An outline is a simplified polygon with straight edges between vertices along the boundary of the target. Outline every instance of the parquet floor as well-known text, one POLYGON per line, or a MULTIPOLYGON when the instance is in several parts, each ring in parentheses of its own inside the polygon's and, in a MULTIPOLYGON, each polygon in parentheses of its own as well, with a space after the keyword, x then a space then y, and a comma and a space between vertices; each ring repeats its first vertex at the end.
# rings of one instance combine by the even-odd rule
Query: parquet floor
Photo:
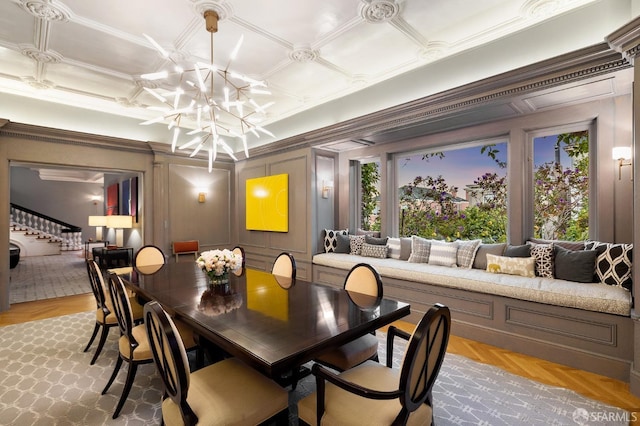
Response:
MULTIPOLYGON (((482 363, 491 364, 515 374, 550 385, 571 389, 589 398, 625 409, 640 416, 640 399, 630 393, 628 384, 617 380, 524 355, 455 336, 451 336, 448 348, 449 352, 461 355, 482 363)), ((11 305, 10 311, 0 313, 0 326, 47 318, 95 309, 95 303, 92 293, 11 305)), ((407 322, 399 321, 395 325, 409 332, 413 331, 413 325, 407 322)), ((640 425, 640 420, 631 423, 640 425)))

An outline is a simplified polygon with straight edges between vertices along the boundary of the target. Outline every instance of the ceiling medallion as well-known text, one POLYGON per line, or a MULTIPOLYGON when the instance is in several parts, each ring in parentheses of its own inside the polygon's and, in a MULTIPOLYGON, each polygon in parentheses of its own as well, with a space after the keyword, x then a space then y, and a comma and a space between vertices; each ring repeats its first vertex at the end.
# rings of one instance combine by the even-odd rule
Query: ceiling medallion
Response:
POLYGON ((311 62, 317 60, 317 53, 308 46, 294 46, 293 50, 290 52, 289 57, 294 61, 301 63, 311 62))
POLYGON ((56 6, 48 2, 40 0, 21 0, 21 7, 36 17, 43 20, 65 22, 69 20, 70 14, 69 12, 60 6, 56 6))
MULTIPOLYGON (((214 9, 208 9, 203 14, 206 24, 206 29, 210 34, 210 63, 180 61, 180 56, 172 55, 145 33, 146 38, 165 60, 173 65, 173 69, 139 75, 139 85, 164 105, 160 107, 147 107, 160 113, 157 118, 140 123, 146 125, 168 121, 168 129, 173 132, 171 149, 174 153, 184 120, 195 122, 195 130, 191 130, 186 134, 193 137, 190 141, 179 146, 178 149, 193 149, 189 157, 194 157, 201 150, 208 151, 209 163, 209 171, 211 171, 219 149, 224 150, 233 160, 238 161, 233 151, 225 139, 230 138, 240 138, 243 144, 245 156, 249 157, 247 142, 247 132, 259 137, 261 133, 276 137, 258 124, 267 115, 266 111, 274 102, 261 103, 252 96, 271 95, 264 82, 230 70, 231 63, 237 55, 243 40, 242 36, 232 52, 229 61, 224 68, 215 65, 213 59, 213 36, 218 30, 219 15, 214 9), (148 87, 154 82, 158 83, 158 90, 148 87), (214 90, 214 79, 218 88, 214 90)), ((199 2, 196 7, 225 5, 225 3, 199 2)))
POLYGON ((445 53, 449 48, 449 43, 442 41, 431 41, 433 42, 428 42, 426 48, 420 50, 419 55, 420 59, 428 61, 434 61, 443 57, 445 53))
POLYGON ((390 20, 399 14, 399 6, 394 0, 372 0, 371 2, 363 6, 361 10, 361 15, 368 23, 382 23, 390 20))
POLYGON ((219 22, 225 21, 226 20, 233 16, 233 9, 229 2, 225 0, 192 0, 194 9, 198 15, 203 16, 206 11, 213 11, 217 13, 219 22))
POLYGON ((40 63, 47 64, 53 64, 61 62, 63 58, 63 56, 56 52, 52 51, 42 51, 34 47, 31 46, 27 47, 23 47, 21 51, 22 54, 40 63))
POLYGON ((523 5, 521 9, 524 16, 526 16, 538 19, 543 19, 552 16, 558 12, 560 8, 570 2, 567 0, 529 0, 523 5))

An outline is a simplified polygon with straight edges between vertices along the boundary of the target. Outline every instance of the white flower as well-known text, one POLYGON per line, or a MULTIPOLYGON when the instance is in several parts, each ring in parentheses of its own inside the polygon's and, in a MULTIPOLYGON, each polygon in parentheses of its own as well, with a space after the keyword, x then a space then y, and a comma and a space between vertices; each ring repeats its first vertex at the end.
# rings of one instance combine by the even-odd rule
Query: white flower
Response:
POLYGON ((222 275, 225 273, 239 269, 242 265, 242 255, 234 254, 231 250, 225 249, 222 250, 217 249, 206 251, 201 253, 200 257, 195 261, 201 269, 211 275, 210 273, 217 276, 222 275))

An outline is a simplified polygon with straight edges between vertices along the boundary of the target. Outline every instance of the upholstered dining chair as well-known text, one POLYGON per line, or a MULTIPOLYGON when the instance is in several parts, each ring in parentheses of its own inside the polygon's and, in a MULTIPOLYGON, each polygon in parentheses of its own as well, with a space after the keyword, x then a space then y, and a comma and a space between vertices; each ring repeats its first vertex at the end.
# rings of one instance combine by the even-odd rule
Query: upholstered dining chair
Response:
POLYGON ((308 425, 331 424, 352 425, 400 425, 429 424, 433 423, 433 412, 431 391, 444 359, 450 334, 451 320, 449 308, 437 303, 427 311, 411 335, 393 327, 389 328, 387 339, 387 366, 372 361, 368 361, 360 365, 341 373, 335 373, 319 364, 314 364, 312 371, 316 378, 316 391, 298 402, 299 418, 308 425), (409 340, 400 370, 392 369, 393 343, 395 335, 409 340))
POLYGON ((142 274, 156 272, 159 266, 166 264, 166 258, 163 252, 159 247, 152 245, 145 245, 138 250, 135 255, 133 266, 137 268, 142 274))
MULTIPOLYGON (((374 333, 369 333, 343 345, 337 348, 331 349, 323 353, 314 360, 322 364, 340 371, 346 370, 362 363, 370 359, 378 362, 378 339, 374 333)), ((350 270, 345 279, 344 288, 351 294, 353 294, 352 300, 357 302, 358 298, 376 301, 383 297, 383 286, 381 278, 376 269, 370 265, 365 263, 359 263, 350 270)))
POLYGON ((290 279, 295 280, 296 276, 296 263, 294 257, 289 253, 283 252, 277 256, 274 262, 272 269, 272 274, 275 275, 292 278, 290 279))
POLYGON ((241 277, 245 270, 245 265, 246 261, 244 248, 240 246, 236 246, 232 249, 232 253, 234 253, 234 255, 238 255, 242 257, 242 261, 241 268, 231 271, 236 275, 241 277))
MULTIPOLYGON (((128 372, 122 392, 113 415, 113 420, 118 417, 131 389, 139 365, 153 362, 152 354, 144 324, 134 325, 132 310, 129 297, 121 277, 112 272, 109 276, 109 290, 113 303, 114 312, 120 329, 121 335, 118 343, 119 353, 114 370, 111 376, 102 392, 102 396, 107 392, 115 379, 124 361, 128 362, 128 372)), ((196 346, 193 334, 188 328, 183 327, 180 335, 184 340, 183 345, 190 349, 196 346)))
MULTIPOLYGON (((96 302, 97 309, 95 325, 89 342, 85 348, 84 353, 88 351, 99 331, 101 331, 97 347, 90 363, 91 366, 96 362, 105 344, 110 329, 119 326, 114 312, 113 305, 109 291, 104 282, 103 274, 98 265, 95 261, 89 259, 87 262, 87 269, 90 283, 96 302)), ((134 321, 138 322, 142 321, 143 307, 132 297, 130 300, 134 321)))
POLYGON ((147 336, 150 343, 153 358, 164 384, 165 395, 162 405, 163 423, 168 426, 179 425, 197 425, 259 424, 274 417, 278 424, 288 424, 288 393, 276 383, 235 358, 227 358, 190 373, 186 352, 179 336, 180 332, 172 319, 157 302, 150 302, 145 305, 144 313, 147 336))

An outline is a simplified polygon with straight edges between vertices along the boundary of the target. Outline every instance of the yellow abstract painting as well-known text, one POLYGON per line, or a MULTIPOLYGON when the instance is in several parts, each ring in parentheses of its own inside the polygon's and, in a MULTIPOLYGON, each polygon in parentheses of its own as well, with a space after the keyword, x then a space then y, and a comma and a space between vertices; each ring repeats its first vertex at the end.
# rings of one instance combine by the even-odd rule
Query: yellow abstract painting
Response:
POLYGON ((271 176, 249 179, 246 180, 246 230, 255 230, 281 232, 288 232, 288 174, 280 174, 271 176))

